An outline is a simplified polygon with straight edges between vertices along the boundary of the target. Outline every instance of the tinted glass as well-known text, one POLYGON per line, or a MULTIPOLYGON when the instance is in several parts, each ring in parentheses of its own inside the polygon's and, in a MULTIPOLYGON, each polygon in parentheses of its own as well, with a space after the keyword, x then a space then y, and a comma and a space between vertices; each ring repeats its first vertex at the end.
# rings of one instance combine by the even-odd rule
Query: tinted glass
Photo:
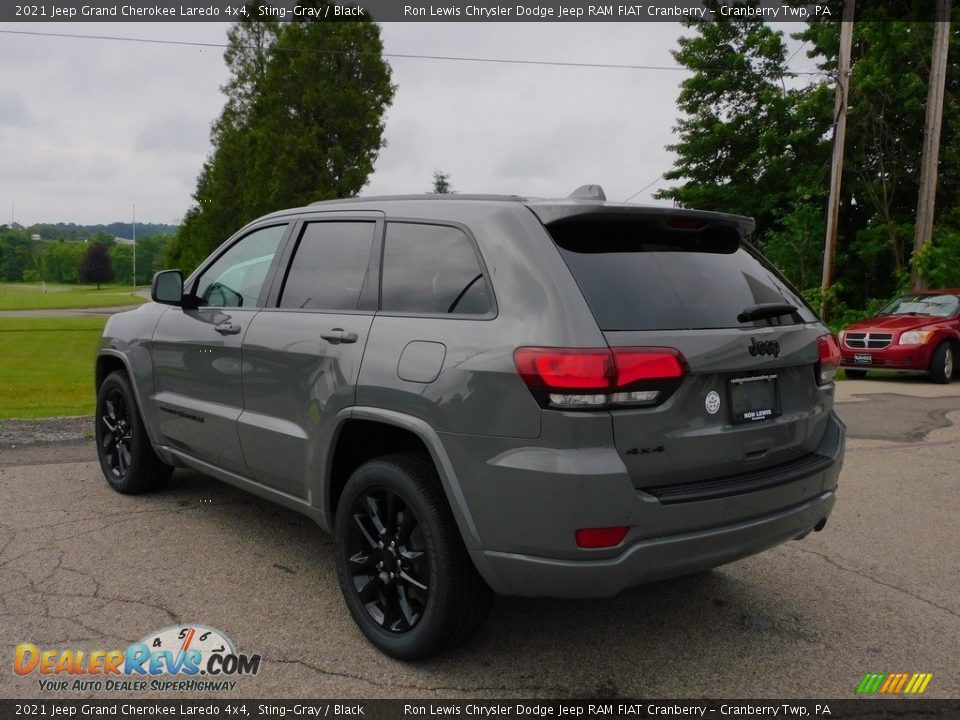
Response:
POLYGON ((960 298, 954 295, 945 294, 941 295, 912 295, 899 298, 888 305, 878 315, 927 315, 937 317, 951 317, 960 307, 960 298))
POLYGON ((387 226, 384 250, 382 289, 382 310, 388 312, 404 312, 426 314, 482 315, 490 312, 491 306, 486 280, 472 244, 463 232, 454 227, 406 223, 392 223, 387 226))
POLYGON ((280 225, 254 231, 237 242, 200 276, 194 292, 202 305, 224 307, 256 307, 266 276, 287 226, 280 225))
POLYGON ((294 255, 280 299, 280 307, 291 308, 331 310, 357 310, 366 279, 376 226, 371 222, 318 222, 307 224, 294 255))
POLYGON ((605 330, 654 330, 724 328, 771 324, 787 324, 814 321, 816 316, 783 278, 742 241, 734 228, 716 226, 699 231, 671 230, 643 220, 590 218, 556 223, 548 228, 588 302, 601 328, 605 330), (798 313, 741 324, 736 317, 749 306, 765 303, 789 303, 799 308, 798 313))

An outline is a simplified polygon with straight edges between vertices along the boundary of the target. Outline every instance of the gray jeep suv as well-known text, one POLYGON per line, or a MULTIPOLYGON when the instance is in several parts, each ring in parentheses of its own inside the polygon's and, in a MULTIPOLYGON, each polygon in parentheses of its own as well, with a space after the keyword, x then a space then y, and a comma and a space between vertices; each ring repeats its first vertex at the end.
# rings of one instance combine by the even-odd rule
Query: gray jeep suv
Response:
POLYGON ((749 219, 716 213, 609 203, 594 185, 565 200, 466 195, 365 198, 320 203, 274 213, 252 222, 223 244, 186 280, 174 269, 154 277, 153 302, 109 319, 96 357, 97 445, 105 478, 118 492, 135 493, 158 487, 176 466, 192 468, 307 515, 334 535, 340 586, 352 616, 371 643, 397 658, 419 659, 465 642, 485 619, 495 594, 580 598, 610 596, 629 586, 718 566, 823 528, 834 504, 845 433, 832 408, 839 348, 812 310, 744 238, 754 226, 749 219))

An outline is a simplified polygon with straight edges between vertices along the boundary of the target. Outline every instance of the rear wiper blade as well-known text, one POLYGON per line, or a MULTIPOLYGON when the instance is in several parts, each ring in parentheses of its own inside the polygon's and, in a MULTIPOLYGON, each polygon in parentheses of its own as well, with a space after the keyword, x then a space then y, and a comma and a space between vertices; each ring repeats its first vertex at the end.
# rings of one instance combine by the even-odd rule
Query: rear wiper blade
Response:
POLYGON ((738 321, 742 323, 758 319, 770 318, 793 314, 797 312, 798 308, 794 305, 787 303, 764 303, 746 307, 737 317, 738 321))

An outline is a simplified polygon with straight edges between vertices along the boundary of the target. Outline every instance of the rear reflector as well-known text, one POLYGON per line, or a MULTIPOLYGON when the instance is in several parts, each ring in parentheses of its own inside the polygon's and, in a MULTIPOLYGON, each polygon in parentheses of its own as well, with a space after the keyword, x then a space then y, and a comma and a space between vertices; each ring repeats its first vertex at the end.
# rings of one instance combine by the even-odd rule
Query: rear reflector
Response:
POLYGON ((578 529, 575 534, 577 546, 581 548, 593 549, 602 548, 613 547, 619 544, 625 537, 628 531, 628 526, 617 527, 578 529))
POLYGON ((514 356, 516 368, 522 379, 538 399, 553 407, 568 408, 601 408, 608 405, 651 405, 663 400, 679 383, 686 371, 683 357, 677 350, 670 348, 609 348, 583 349, 524 347, 516 350, 514 356))
POLYGON ((833 382, 842 357, 839 346, 833 335, 829 334, 818 338, 818 346, 819 360, 816 367, 817 382, 822 386, 833 382))

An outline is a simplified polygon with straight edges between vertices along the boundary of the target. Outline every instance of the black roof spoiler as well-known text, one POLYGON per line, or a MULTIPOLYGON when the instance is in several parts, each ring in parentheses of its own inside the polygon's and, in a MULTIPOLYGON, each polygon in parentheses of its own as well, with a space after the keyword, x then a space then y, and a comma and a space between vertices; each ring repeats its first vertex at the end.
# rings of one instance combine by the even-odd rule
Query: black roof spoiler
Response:
POLYGON ((558 221, 589 216, 619 216, 630 215, 669 222, 670 218, 696 220, 708 224, 734 225, 744 236, 755 231, 755 221, 751 218, 732 214, 661 206, 651 206, 603 201, 589 202, 583 199, 569 199, 563 200, 541 200, 528 202, 527 206, 545 226, 558 221))

